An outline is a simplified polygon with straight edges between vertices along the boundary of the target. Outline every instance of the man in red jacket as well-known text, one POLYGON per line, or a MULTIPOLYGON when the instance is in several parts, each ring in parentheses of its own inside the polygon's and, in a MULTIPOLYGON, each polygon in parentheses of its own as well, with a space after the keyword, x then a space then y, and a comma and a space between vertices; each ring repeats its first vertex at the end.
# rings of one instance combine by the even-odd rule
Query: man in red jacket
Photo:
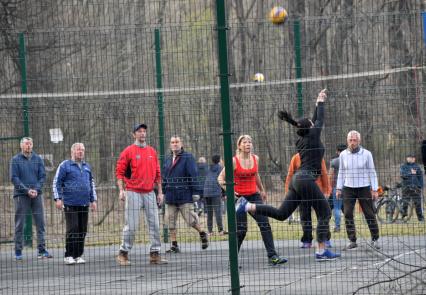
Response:
POLYGON ((150 264, 163 264, 168 262, 162 259, 160 255, 161 244, 160 237, 160 230, 158 212, 158 204, 163 203, 163 196, 161 182, 160 168, 156 151, 146 143, 147 127, 145 124, 137 124, 133 129, 133 135, 135 142, 123 150, 117 162, 116 171, 117 182, 119 189, 119 199, 125 203, 125 224, 123 230, 123 238, 117 258, 117 262, 123 266, 129 265, 128 253, 131 249, 133 245, 136 232, 139 226, 140 210, 144 209, 151 244, 150 249, 150 264), (158 188, 157 197, 154 192, 154 185, 158 188))

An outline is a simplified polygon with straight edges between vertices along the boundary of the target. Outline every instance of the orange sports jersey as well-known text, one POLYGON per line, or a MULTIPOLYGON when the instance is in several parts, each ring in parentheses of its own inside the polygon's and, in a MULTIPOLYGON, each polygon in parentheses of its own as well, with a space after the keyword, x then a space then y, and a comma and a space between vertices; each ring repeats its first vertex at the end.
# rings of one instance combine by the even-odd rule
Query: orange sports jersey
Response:
MULTIPOLYGON (((332 189, 329 182, 327 171, 326 164, 324 159, 322 159, 321 166, 321 175, 316 180, 316 182, 322 192, 325 196, 330 196, 332 191, 332 189)), ((285 183, 285 192, 287 193, 289 185, 294 174, 300 167, 301 165, 301 161, 299 153, 297 153, 292 157, 288 170, 288 172, 285 183)))

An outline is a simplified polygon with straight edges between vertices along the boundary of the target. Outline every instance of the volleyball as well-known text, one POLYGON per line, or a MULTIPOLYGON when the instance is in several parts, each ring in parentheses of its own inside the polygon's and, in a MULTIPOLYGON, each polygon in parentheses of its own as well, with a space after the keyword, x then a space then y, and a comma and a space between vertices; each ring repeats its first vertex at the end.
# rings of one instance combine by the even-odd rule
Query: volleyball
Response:
POLYGON ((287 17, 287 12, 284 8, 279 6, 276 6, 272 8, 269 14, 270 21, 274 24, 279 25, 279 24, 283 24, 286 21, 287 17))
POLYGON ((264 75, 261 73, 257 73, 253 76, 253 80, 256 82, 263 82, 264 80, 264 75))

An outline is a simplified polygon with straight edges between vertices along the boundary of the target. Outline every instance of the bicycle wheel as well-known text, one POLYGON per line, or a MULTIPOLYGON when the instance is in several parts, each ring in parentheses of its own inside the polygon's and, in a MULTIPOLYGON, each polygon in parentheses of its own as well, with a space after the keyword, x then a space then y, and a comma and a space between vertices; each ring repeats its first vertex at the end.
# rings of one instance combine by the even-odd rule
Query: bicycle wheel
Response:
POLYGON ((396 219, 404 223, 408 222, 410 219, 413 213, 412 206, 411 202, 408 200, 402 199, 398 201, 398 205, 396 209, 396 219))
POLYGON ((384 200, 379 203, 376 210, 376 214, 379 221, 380 222, 386 224, 394 223, 398 215, 396 213, 396 208, 397 206, 394 200, 384 200))

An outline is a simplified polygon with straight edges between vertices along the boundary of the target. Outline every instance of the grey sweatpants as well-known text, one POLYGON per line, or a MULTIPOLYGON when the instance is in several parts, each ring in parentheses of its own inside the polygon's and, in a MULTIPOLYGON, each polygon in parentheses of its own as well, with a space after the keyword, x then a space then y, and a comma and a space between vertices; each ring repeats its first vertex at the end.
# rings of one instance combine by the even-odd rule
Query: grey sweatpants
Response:
POLYGON ((123 230, 123 236, 122 243, 119 250, 127 252, 131 250, 134 242, 136 232, 139 226, 140 213, 141 209, 144 209, 145 222, 148 228, 150 239, 150 252, 159 252, 161 248, 159 219, 157 202, 155 193, 153 191, 148 193, 138 193, 130 191, 126 191, 125 212, 125 222, 123 230))
POLYGON ((32 213, 33 219, 36 226, 37 238, 37 247, 39 252, 43 252, 46 246, 45 243, 45 227, 44 210, 43 197, 41 193, 35 198, 31 198, 28 196, 18 196, 14 197, 15 213, 15 251, 22 251, 23 247, 23 240, 24 234, 23 232, 26 216, 29 212, 30 208, 32 213))

